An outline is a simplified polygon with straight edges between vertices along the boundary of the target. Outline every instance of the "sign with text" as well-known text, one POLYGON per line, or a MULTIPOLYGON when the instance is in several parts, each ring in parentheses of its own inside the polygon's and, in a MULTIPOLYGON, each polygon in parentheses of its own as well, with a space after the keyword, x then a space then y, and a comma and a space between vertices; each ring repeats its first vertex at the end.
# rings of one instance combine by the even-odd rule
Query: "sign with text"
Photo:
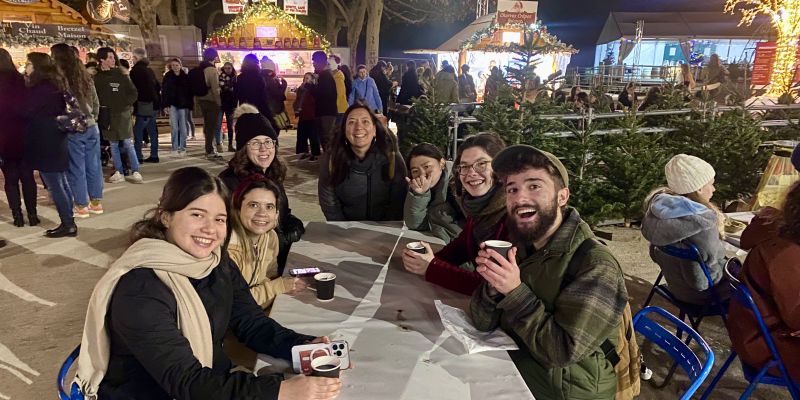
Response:
POLYGON ((531 24, 535 23, 537 19, 538 2, 536 1, 510 0, 498 0, 497 15, 497 23, 501 25, 510 24, 531 24))
POLYGON ((80 25, 64 25, 42 24, 10 23, 11 36, 48 36, 65 39, 82 39, 89 36, 90 31, 86 26, 80 25))
MULTIPOLYGON (((237 14, 241 12, 248 3, 248 0, 222 0, 224 14, 237 14)), ((269 3, 277 4, 277 0, 262 0, 269 3)), ((252 0, 249 2, 256 3, 261 2, 258 0, 252 0)))
POLYGON ((308 0, 284 0, 284 11, 290 14, 308 15, 308 0))
MULTIPOLYGON (((775 42, 760 42, 756 44, 755 57, 753 65, 752 81, 751 85, 769 85, 771 81, 771 77, 773 70, 773 64, 775 60, 777 48, 775 42)), ((796 65, 794 81, 796 82, 800 81, 800 64, 796 65)), ((800 47, 799 45, 796 56, 796 60, 800 60, 800 47)))
POLYGON ((41 0, 3 0, 4 2, 12 4, 22 5, 38 3, 41 0))

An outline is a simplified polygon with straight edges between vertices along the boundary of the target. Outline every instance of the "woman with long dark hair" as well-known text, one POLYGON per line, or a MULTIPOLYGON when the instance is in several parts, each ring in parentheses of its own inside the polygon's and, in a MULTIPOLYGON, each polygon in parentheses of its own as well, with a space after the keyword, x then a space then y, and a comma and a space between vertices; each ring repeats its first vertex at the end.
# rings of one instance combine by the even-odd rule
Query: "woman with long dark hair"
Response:
POLYGON ((383 107, 382 112, 383 115, 388 115, 388 110, 389 100, 392 89, 392 83, 387 76, 386 72, 387 68, 387 64, 380 59, 375 66, 370 70, 369 75, 375 82, 378 89, 383 107))
POLYGON ((340 390, 340 380, 333 378, 308 377, 302 374, 287 380, 278 375, 255 376, 247 372, 231 372, 232 364, 223 350, 223 337, 229 329, 238 340, 252 350, 286 360, 291 360, 291 348, 298 344, 328 342, 328 338, 303 335, 287 329, 268 317, 253 299, 242 276, 223 248, 229 215, 228 192, 221 181, 199 167, 186 167, 173 172, 165 185, 157 206, 131 228, 131 245, 110 267, 94 288, 86 315, 76 380, 86 398, 164 400, 178 398, 202 400, 245 398, 276 399, 333 399, 340 390))
POLYGON ((419 83, 419 78, 416 71, 416 63, 412 60, 406 63, 407 70, 402 76, 400 92, 397 99, 397 103, 405 105, 411 105, 414 99, 419 97, 423 94, 422 89, 419 83))
POLYGON ((328 221, 393 221, 402 219, 403 206, 406 190, 405 180, 407 172, 403 159, 398 151, 395 138, 377 118, 370 108, 362 103, 357 103, 349 108, 344 115, 341 127, 337 132, 320 160, 320 171, 318 189, 318 195, 321 208, 328 221))
POLYGON ((19 104, 25 102, 25 78, 18 71, 10 55, 7 50, 0 48, 0 164, 4 177, 4 188, 8 203, 11 210, 14 226, 19 227, 25 226, 21 205, 23 197, 30 226, 38 225, 40 221, 37 215, 37 187, 32 169, 28 161, 23 156, 23 148, 25 128, 25 116, 19 104), (20 183, 22 188, 22 199, 20 195, 20 183))
POLYGON ((67 134, 59 128, 56 118, 65 112, 66 105, 63 94, 67 89, 66 82, 58 72, 50 56, 43 53, 34 52, 27 55, 26 72, 28 76, 27 83, 27 95, 22 108, 28 120, 25 133, 24 154, 33 169, 38 170, 49 191, 58 211, 60 222, 59 226, 46 232, 45 236, 54 238, 77 235, 77 227, 74 222, 73 205, 73 197, 68 180, 69 158, 67 134))
POLYGON ((234 115, 236 122, 235 130, 236 138, 236 151, 227 168, 218 175, 230 190, 234 190, 240 185, 241 181, 255 174, 259 174, 265 176, 277 185, 280 190, 279 202, 280 206, 278 225, 276 229, 279 241, 278 264, 278 276, 283 273, 292 243, 297 242, 305 231, 302 221, 292 214, 283 184, 287 170, 285 164, 277 155, 278 137, 272 125, 251 105, 245 104, 238 107, 234 115))
POLYGON ((453 171, 456 178, 454 182, 454 192, 463 211, 467 218, 464 228, 457 237, 446 246, 434 254, 429 245, 422 241, 427 253, 421 254, 407 249, 402 253, 405 270, 425 277, 426 281, 469 295, 475 290, 483 279, 474 269, 472 262, 477 256, 480 244, 487 240, 508 240, 508 231, 504 223, 506 212, 505 190, 492 169, 491 161, 505 146, 504 141, 494 133, 481 133, 469 137, 459 146, 453 171))
POLYGON ((75 206, 74 215, 79 218, 86 218, 93 214, 103 214, 103 208, 101 203, 103 195, 103 175, 101 163, 100 140, 100 134, 97 122, 100 108, 99 102, 93 81, 69 45, 62 43, 51 46, 51 53, 58 70, 65 78, 68 89, 78 102, 81 110, 87 117, 87 130, 83 133, 66 135, 68 139, 69 161, 68 180, 74 197, 73 201, 75 206))

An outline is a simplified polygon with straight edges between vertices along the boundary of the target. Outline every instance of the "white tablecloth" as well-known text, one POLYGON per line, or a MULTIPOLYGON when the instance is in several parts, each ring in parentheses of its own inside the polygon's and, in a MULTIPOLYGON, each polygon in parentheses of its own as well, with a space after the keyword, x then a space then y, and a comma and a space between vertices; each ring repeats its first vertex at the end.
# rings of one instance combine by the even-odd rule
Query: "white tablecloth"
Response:
POLYGON ((335 300, 325 303, 317 301, 313 291, 308 290, 293 296, 285 295, 277 296, 270 316, 288 328, 307 334, 348 340, 351 350, 350 356, 355 368, 342 373, 343 390, 339 398, 343 400, 407 399, 411 400, 434 399, 439 400, 534 399, 505 350, 469 355, 461 343, 452 338, 444 329, 434 304, 436 299, 455 307, 465 308, 469 301, 468 297, 425 282, 423 278, 404 271, 400 255, 407 242, 427 238, 418 232, 402 230, 400 223, 361 223, 355 222, 321 223, 313 222, 308 224, 303 240, 293 245, 287 268, 317 266, 337 274, 335 300))

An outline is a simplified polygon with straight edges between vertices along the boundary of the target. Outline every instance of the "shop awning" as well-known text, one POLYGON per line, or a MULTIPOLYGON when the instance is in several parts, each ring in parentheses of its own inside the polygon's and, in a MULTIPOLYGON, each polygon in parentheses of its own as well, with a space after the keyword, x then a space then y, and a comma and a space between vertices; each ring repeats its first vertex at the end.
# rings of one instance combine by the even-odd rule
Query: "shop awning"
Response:
POLYGON ((739 14, 733 15, 725 13, 721 12, 610 12, 596 44, 604 44, 618 40, 622 38, 629 39, 635 38, 636 22, 640 20, 644 21, 644 38, 672 39, 752 39, 759 40, 768 39, 771 27, 767 17, 757 17, 750 26, 738 26, 741 19, 739 14))
POLYGON ((434 49, 420 49, 406 50, 405 53, 412 54, 434 54, 459 52, 463 43, 467 41, 476 33, 489 27, 493 22, 495 15, 492 13, 477 19, 470 24, 441 45, 434 49))

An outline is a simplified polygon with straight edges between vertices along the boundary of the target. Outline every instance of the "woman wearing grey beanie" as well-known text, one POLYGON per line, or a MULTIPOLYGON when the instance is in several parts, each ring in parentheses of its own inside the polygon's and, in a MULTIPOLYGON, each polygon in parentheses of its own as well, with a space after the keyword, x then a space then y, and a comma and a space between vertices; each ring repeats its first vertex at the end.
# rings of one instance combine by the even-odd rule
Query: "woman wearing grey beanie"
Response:
POLYGON ((680 154, 673 157, 665 166, 667 185, 652 192, 645 201, 645 214, 642 224, 642 235, 651 243, 650 252, 651 258, 658 264, 669 287, 670 292, 679 300, 698 305, 710 304, 714 297, 709 289, 708 281, 698 263, 673 257, 658 250, 657 246, 674 245, 684 247, 680 242, 687 241, 697 246, 708 269, 720 299, 727 299, 729 295, 728 285, 721 281, 724 276, 723 271, 726 259, 722 240, 724 236, 724 216, 710 200, 715 190, 714 185, 715 172, 712 166, 700 158, 684 154, 680 154))

